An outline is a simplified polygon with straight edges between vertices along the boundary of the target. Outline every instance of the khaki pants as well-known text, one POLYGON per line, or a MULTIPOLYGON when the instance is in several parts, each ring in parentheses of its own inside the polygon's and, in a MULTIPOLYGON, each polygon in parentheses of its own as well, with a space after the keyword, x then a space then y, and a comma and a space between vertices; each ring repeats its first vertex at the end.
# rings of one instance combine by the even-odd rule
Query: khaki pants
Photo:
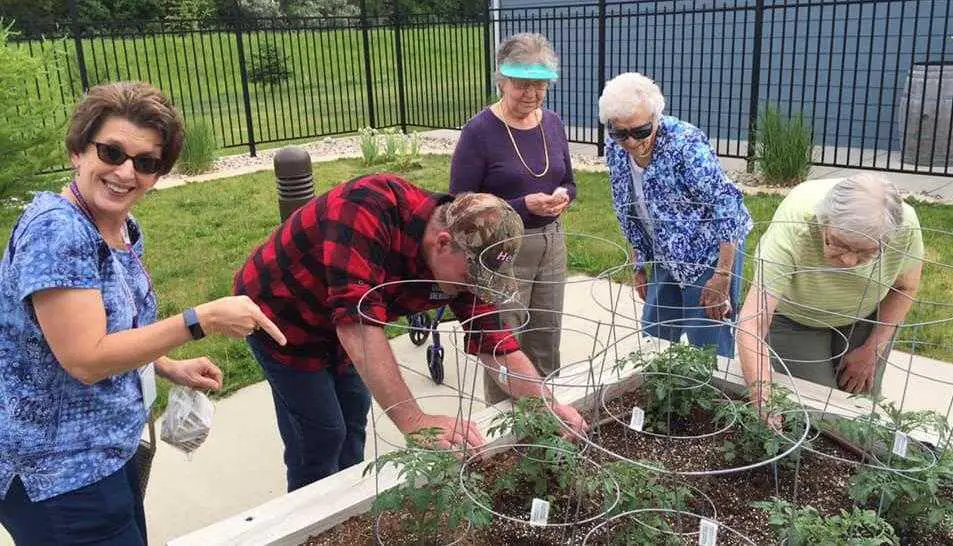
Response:
MULTIPOLYGON (((780 314, 775 314, 769 330, 769 343, 771 347, 783 361, 793 376, 836 389, 841 365, 841 356, 862 345, 867 340, 875 325, 866 321, 859 321, 851 325, 835 328, 817 328, 806 326, 780 314), (847 337, 847 347, 845 352, 844 341, 847 337)), ((886 362, 892 348, 892 340, 877 356, 877 367, 873 388, 873 393, 879 393, 886 362)), ((776 372, 786 373, 772 354, 772 366, 776 372)), ((875 321, 876 313, 866 319, 875 321)))
MULTIPOLYGON (((503 314, 503 318, 511 327, 522 324, 527 320, 523 309, 549 310, 549 312, 530 312, 528 323, 522 327, 518 337, 523 349, 542 377, 560 368, 560 345, 561 314, 563 308, 566 270, 566 252, 564 235, 560 219, 543 227, 524 230, 525 237, 514 262, 515 277, 521 280, 518 287, 519 301, 515 309, 503 314)), ((484 392, 487 404, 494 404, 507 398, 507 394, 499 387, 494 379, 495 375, 485 368, 484 375, 484 392)))

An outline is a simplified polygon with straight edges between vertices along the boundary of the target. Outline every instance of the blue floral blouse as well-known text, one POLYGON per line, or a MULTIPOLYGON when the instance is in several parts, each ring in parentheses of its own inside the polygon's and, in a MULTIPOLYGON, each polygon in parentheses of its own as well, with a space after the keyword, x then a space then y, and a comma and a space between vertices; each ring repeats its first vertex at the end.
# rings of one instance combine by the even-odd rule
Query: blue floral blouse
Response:
MULTIPOLYGON (((100 289, 106 311, 108 333, 132 328, 135 317, 140 326, 156 321, 156 299, 150 291, 148 278, 130 252, 110 249, 83 213, 60 195, 45 192, 38 195, 18 220, 0 263, 0 497, 5 496, 14 477, 19 476, 30 499, 36 502, 89 485, 106 477, 121 468, 135 453, 146 419, 139 377, 135 370, 87 386, 70 376, 54 357, 35 318, 30 300, 32 293, 49 288, 100 289)), ((143 240, 138 224, 130 218, 127 225, 134 252, 142 256, 143 240)))
POLYGON ((629 153, 611 139, 607 139, 606 156, 614 207, 623 234, 639 255, 637 268, 649 261, 662 263, 680 284, 688 284, 698 279, 717 258, 721 242, 742 242, 752 228, 752 220, 743 202, 743 196, 724 172, 716 155, 703 132, 691 124, 670 116, 662 116, 657 133, 653 156, 642 177, 644 204, 651 221, 643 223, 635 197, 629 153), (652 230, 651 237, 647 230, 647 224, 652 230))

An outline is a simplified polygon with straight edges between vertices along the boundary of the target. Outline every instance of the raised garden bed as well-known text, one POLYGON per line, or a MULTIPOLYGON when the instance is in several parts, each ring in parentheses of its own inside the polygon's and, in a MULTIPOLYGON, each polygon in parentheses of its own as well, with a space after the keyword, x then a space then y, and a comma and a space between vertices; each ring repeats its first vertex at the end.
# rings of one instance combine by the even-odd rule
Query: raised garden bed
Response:
MULTIPOLYGON (((391 464, 365 475, 365 467, 356 467, 173 542, 172 546, 270 544, 368 544, 381 543, 458 544, 583 544, 626 543, 634 524, 643 533, 627 543, 645 544, 645 520, 685 535, 657 535, 647 541, 653 544, 698 543, 699 515, 719 522, 718 544, 743 544, 734 531, 757 544, 776 544, 792 530, 829 533, 874 532, 884 523, 875 513, 851 508, 856 505, 880 510, 889 519, 900 521, 906 544, 953 544, 953 537, 941 525, 949 518, 950 461, 945 457, 929 466, 927 484, 895 479, 920 463, 891 459, 884 438, 895 418, 906 428, 921 428, 930 421, 922 415, 891 414, 887 406, 877 420, 831 418, 829 423, 859 423, 874 432, 865 435, 863 426, 834 426, 841 440, 809 430, 812 451, 796 450, 780 458, 778 465, 764 464, 738 472, 759 442, 764 450, 761 461, 771 453, 785 454, 791 444, 769 430, 770 441, 743 441, 752 426, 750 406, 738 402, 740 388, 726 372, 700 381, 714 387, 713 405, 687 404, 681 388, 668 388, 669 398, 652 401, 657 385, 645 388, 655 370, 628 364, 604 379, 605 397, 590 388, 556 388, 558 398, 586 411, 594 426, 588 442, 577 442, 581 456, 615 472, 623 504, 586 523, 549 528, 532 527, 523 522, 494 517, 472 507, 458 511, 459 521, 447 522, 453 504, 444 499, 415 508, 409 498, 384 511, 375 527, 380 510, 371 509, 375 498, 405 483, 391 464), (415 535, 406 531, 408 522, 418 523, 437 505, 446 533, 415 535), (646 409, 644 431, 638 432, 627 427, 633 405, 646 409), (870 494, 865 502, 855 502, 850 495, 884 488, 900 502, 880 503, 880 494, 870 494), (867 480, 858 482, 857 475, 870 469, 869 465, 887 463, 897 471, 867 472, 867 480), (726 428, 724 405, 731 405, 735 421, 726 428), (773 496, 794 501, 794 505, 768 505, 773 496), (617 512, 634 506, 651 506, 633 514, 617 512), (657 407, 677 409, 658 420, 657 407), (878 459, 864 458, 865 448, 878 454, 878 459), (664 464, 667 474, 649 470, 664 464), (681 506, 683 511, 660 508, 669 505, 681 506), (618 462, 621 456, 643 463, 618 462), (752 507, 752 501, 762 501, 768 504, 752 507), (913 513, 903 508, 914 504, 913 513)), ((508 493, 496 487, 509 470, 527 458, 525 448, 512 447, 513 442, 539 442, 511 431, 490 440, 488 456, 468 463, 468 470, 481 472, 490 508, 524 521, 530 514, 531 485, 508 493)), ((503 414, 513 414, 510 402, 504 402, 472 418, 485 431, 503 414)), ((784 437, 800 439, 796 418, 785 419, 784 437)), ((453 462, 444 482, 452 486, 459 479, 459 463, 453 462)), ((592 495, 588 507, 605 509, 606 496, 592 495)), ((558 521, 560 500, 555 496, 549 522, 558 521)), ((821 543, 811 538, 806 542, 793 535, 790 545, 821 543)), ((449 499, 463 499, 465 495, 451 486, 449 499)), ((695 390, 700 379, 680 376, 695 390)), ((869 544, 894 544, 892 528, 888 540, 869 544)), ((910 441, 916 454, 925 446, 910 441)), ((419 490, 427 486, 422 479, 414 482, 419 490)), ((790 406, 778 409, 789 416, 790 406)))
MULTIPOLYGON (((559 435, 544 437, 546 430, 503 428, 533 444, 505 448, 491 457, 466 463, 463 476, 479 471, 488 511, 469 505, 474 524, 442 521, 440 532, 407 533, 408 524, 445 509, 445 503, 373 510, 307 539, 306 545, 369 544, 648 544, 697 544, 701 518, 719 522, 718 544, 776 544, 789 535, 789 544, 819 544, 816 532, 842 535, 835 544, 855 544, 843 536, 857 532, 871 541, 863 544, 953 544, 951 495, 943 485, 949 483, 951 462, 911 438, 907 458, 890 454, 891 446, 882 445, 898 430, 946 433, 933 414, 900 411, 881 403, 876 417, 844 422, 835 417, 816 419, 808 430, 788 394, 776 387, 773 397, 776 411, 785 416, 779 432, 769 428, 752 407, 730 390, 732 386, 711 378, 715 357, 677 347, 663 355, 678 366, 679 374, 669 373, 666 360, 634 358, 642 380, 635 389, 587 402, 588 420, 595 424, 587 442, 577 442, 578 453, 587 463, 574 468, 576 478, 567 489, 559 470, 548 469, 549 485, 535 488, 528 481, 511 490, 502 487, 526 461, 554 459, 539 448, 559 435), (553 505, 546 528, 528 525, 532 498, 546 497, 553 505), (645 409, 643 431, 630 427, 633 407, 645 409), (610 503, 610 481, 620 488, 621 502, 610 503), (685 367, 686 359, 706 363, 700 368, 685 367), (580 493, 580 483, 597 483, 580 493), (914 499, 920 507, 907 508, 914 499), (793 445, 804 436, 805 444, 793 445)), ((517 405, 514 422, 524 422, 541 409, 517 405)), ((422 484, 403 493, 408 496, 428 487, 422 484)))

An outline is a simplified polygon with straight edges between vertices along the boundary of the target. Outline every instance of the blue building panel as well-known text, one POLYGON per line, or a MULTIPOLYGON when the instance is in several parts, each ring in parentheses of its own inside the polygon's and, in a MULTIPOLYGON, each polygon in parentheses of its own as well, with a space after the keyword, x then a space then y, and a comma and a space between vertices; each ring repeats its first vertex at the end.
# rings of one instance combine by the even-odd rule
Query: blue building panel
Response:
MULTIPOLYGON (((816 145, 899 150, 898 125, 905 112, 897 112, 913 63, 953 62, 953 9, 949 0, 886 0, 879 2, 846 2, 835 0, 766 0, 764 4, 757 104, 774 103, 786 114, 801 112, 812 123, 816 145)), ((626 71, 639 71, 657 80, 667 98, 667 112, 697 124, 713 138, 747 140, 750 114, 755 50, 756 4, 754 0, 706 1, 610 2, 605 5, 605 79, 626 71)), ((561 60, 562 74, 548 102, 570 126, 594 127, 601 84, 598 68, 599 42, 599 4, 572 5, 556 0, 499 0, 499 9, 493 11, 499 38, 523 31, 543 32, 552 40, 561 60)))

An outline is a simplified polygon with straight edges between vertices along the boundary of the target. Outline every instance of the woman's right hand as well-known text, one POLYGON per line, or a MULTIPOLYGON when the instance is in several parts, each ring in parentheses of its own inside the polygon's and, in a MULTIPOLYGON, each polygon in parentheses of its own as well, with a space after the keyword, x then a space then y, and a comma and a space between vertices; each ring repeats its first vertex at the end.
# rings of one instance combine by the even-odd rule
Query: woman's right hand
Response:
POLYGON ((200 305, 195 308, 202 329, 208 334, 214 333, 236 338, 246 337, 258 329, 262 329, 266 332, 280 345, 285 345, 286 339, 284 335, 278 328, 249 297, 242 295, 225 297, 200 305))
POLYGON ((637 269, 634 273, 633 282, 638 295, 643 302, 645 302, 647 294, 647 283, 648 283, 646 271, 643 269, 637 269))

